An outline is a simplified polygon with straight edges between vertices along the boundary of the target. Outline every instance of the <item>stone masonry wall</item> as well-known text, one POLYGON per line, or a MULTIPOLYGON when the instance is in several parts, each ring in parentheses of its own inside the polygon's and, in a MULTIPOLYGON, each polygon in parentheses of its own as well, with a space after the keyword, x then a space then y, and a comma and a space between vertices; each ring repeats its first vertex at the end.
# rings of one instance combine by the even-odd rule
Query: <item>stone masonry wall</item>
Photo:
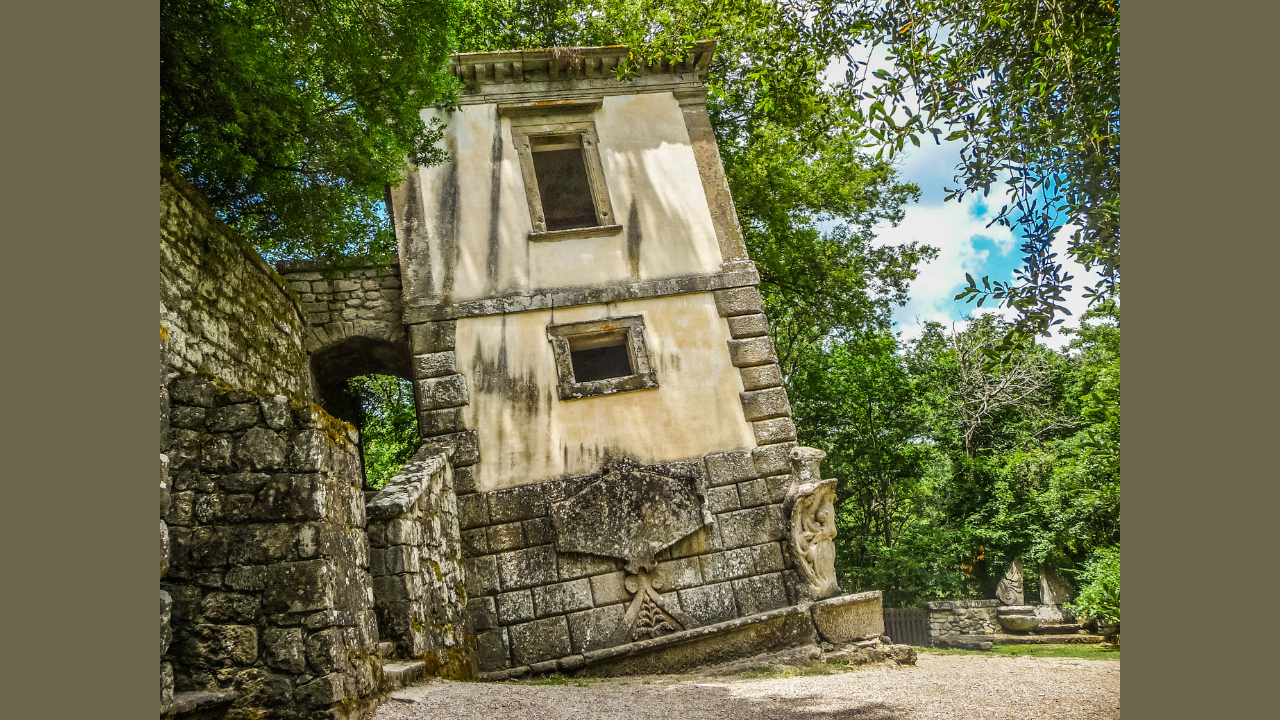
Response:
POLYGON ((463 609, 465 589, 452 468, 447 459, 448 453, 435 454, 421 451, 380 491, 367 493, 368 532, 371 544, 370 569, 374 582, 375 608, 381 639, 395 644, 397 656, 427 660, 429 674, 463 678, 473 677, 477 671, 474 632, 469 631, 463 609))
POLYGON ((285 261, 276 264, 277 270, 299 296, 305 316, 304 346, 308 352, 315 352, 354 337, 364 337, 403 344, 407 342, 402 322, 401 285, 398 265, 362 268, 340 271, 330 270, 326 264, 304 261, 285 261))
POLYGON ((303 312, 297 293, 237 233, 219 221, 202 197, 162 162, 160 190, 160 301, 161 325, 167 331, 170 347, 168 365, 182 372, 207 372, 232 387, 312 398, 307 356, 303 346, 303 312))
POLYGON ((260 394, 229 388, 202 375, 180 375, 169 384, 170 426, 165 442, 172 490, 166 517, 170 538, 170 566, 161 587, 172 599, 172 642, 163 658, 171 667, 177 693, 199 691, 231 701, 227 717, 258 717, 270 712, 298 712, 300 717, 343 717, 340 702, 368 696, 376 690, 379 667, 374 658, 377 635, 360 469, 353 429, 317 408, 279 395, 260 394))
MULTIPOLYGON (((455 468, 467 585, 467 610, 476 628, 482 670, 525 667, 610 646, 607 640, 622 620, 633 594, 625 589, 622 561, 595 555, 557 552, 547 505, 570 497, 597 478, 588 475, 477 494, 469 467, 455 468)), ((760 478, 750 452, 711 454, 701 461, 665 464, 694 466, 691 470, 706 472, 709 507, 717 519, 656 556, 665 584, 660 593, 666 607, 683 613, 700 626, 752 615, 799 602, 793 589, 798 583, 780 542, 785 528, 781 503, 787 488, 784 475, 760 478)), ((675 476, 690 469, 659 466, 653 471, 675 476)))
POLYGON ((996 634, 1001 632, 997 617, 997 608, 1002 605, 999 600, 972 600, 968 601, 941 601, 925 603, 925 607, 929 612, 931 638, 959 635, 977 635, 996 634))

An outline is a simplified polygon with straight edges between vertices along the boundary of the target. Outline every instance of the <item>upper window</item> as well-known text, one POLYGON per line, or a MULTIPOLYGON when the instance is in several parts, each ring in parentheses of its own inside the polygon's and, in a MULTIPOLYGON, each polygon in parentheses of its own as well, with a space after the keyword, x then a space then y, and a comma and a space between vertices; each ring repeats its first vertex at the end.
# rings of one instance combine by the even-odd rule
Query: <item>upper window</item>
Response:
POLYGON ((602 102, 600 98, 581 100, 499 104, 499 113, 510 118, 513 139, 519 155, 532 227, 530 240, 552 240, 561 238, 614 234, 622 230, 614 218, 598 150, 598 137, 592 115, 602 102))
POLYGON ((548 338, 552 345, 557 367, 560 399, 567 400, 658 387, 656 376, 650 365, 645 342, 643 317, 638 315, 597 321, 548 326, 548 338))

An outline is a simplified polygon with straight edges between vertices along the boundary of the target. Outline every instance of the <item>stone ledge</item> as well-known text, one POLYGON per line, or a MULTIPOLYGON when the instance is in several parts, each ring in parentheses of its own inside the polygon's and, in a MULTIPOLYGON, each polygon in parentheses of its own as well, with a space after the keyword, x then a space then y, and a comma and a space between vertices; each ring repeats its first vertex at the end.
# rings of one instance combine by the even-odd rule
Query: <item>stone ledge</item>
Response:
POLYGON ((570 287, 524 295, 513 295, 446 305, 405 298, 403 320, 405 324, 410 324, 567 307, 577 305, 609 303, 758 285, 760 276, 751 263, 726 264, 727 272, 649 280, 631 284, 596 287, 570 287))
POLYGON ((998 600, 993 599, 989 600, 970 600, 938 601, 925 603, 925 608, 931 611, 953 610, 960 609, 993 608, 1002 606, 1002 602, 998 600))
POLYGON ((420 451, 401 469, 399 473, 388 481, 384 489, 378 492, 366 503, 366 517, 371 520, 386 519, 401 515, 412 509, 426 488, 430 477, 443 469, 452 448, 447 448, 441 453, 420 451))

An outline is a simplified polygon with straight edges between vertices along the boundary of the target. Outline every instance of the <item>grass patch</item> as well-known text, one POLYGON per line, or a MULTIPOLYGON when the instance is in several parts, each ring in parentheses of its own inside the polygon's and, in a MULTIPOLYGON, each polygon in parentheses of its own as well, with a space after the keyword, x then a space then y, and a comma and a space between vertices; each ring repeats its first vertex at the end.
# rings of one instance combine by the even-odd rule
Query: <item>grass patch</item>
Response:
POLYGON ((946 648, 915 647, 918 653, 927 653, 939 655, 980 655, 1012 657, 1067 657, 1094 660, 1120 660, 1120 649, 1116 645, 1102 644, 1076 645, 1072 644, 1054 645, 996 645, 989 651, 946 648))

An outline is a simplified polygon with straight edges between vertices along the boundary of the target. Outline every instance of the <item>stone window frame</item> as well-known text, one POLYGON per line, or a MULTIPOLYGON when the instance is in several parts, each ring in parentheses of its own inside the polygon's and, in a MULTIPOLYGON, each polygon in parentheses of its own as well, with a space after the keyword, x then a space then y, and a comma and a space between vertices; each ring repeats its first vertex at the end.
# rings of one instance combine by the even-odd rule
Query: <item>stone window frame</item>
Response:
POLYGON ((533 229, 528 236, 529 241, 550 241, 571 238, 598 237, 618 234, 622 228, 616 221, 598 149, 599 140, 593 113, 602 106, 603 98, 498 104, 498 115, 509 118, 513 142, 519 158, 525 193, 533 229), (578 135, 581 139, 584 163, 597 221, 594 227, 547 231, 541 196, 537 183, 530 140, 535 137, 578 135))
POLYGON ((644 336, 645 323, 642 314, 601 320, 547 325, 547 335, 554 354, 558 378, 558 392, 561 400, 574 400, 659 387, 657 376, 651 365, 644 336), (612 333, 624 329, 627 336, 626 344, 633 374, 625 376, 585 382, 576 382, 573 367, 570 342, 572 338, 612 333))

